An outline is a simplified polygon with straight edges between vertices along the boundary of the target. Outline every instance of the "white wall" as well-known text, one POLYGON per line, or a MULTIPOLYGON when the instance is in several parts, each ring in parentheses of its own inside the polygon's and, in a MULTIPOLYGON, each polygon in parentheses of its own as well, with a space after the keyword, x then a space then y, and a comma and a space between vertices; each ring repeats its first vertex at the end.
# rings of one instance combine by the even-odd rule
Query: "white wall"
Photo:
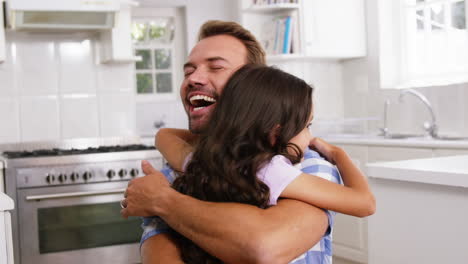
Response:
POLYGON ((133 73, 133 64, 103 65, 97 63, 99 55, 95 53, 97 43, 96 35, 80 34, 50 34, 7 32, 6 37, 6 61, 0 65, 0 118, 1 122, 0 137, 0 143, 6 143, 92 137, 126 136, 135 134, 135 115, 133 73))
MULTIPOLYGON (((398 90, 386 89, 380 89, 378 54, 378 22, 377 1, 367 1, 367 8, 368 56, 364 59, 350 60, 343 63, 344 103, 345 117, 358 117, 375 116, 382 117, 384 99, 391 99, 391 104, 389 110, 389 128, 395 132, 425 133, 421 127, 423 122, 430 120, 429 113, 420 102, 410 96, 405 99, 403 104, 398 104, 398 90), (367 85, 362 85, 360 79, 367 79, 367 85)), ((468 108, 466 104, 468 97, 468 84, 462 84, 442 87, 431 87, 417 89, 428 97, 429 101, 433 104, 439 128, 441 134, 468 135, 468 108)), ((381 122, 370 124, 369 130, 376 131, 381 122)))

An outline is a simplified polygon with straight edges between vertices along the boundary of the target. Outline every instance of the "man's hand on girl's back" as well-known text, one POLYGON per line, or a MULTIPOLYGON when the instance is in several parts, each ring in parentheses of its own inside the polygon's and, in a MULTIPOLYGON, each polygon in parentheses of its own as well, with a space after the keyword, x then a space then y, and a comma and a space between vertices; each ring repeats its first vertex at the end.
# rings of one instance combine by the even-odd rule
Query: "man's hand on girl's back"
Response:
POLYGON ((174 191, 165 177, 162 173, 152 167, 150 163, 146 161, 142 161, 142 169, 146 176, 137 178, 130 181, 124 195, 125 198, 122 202, 122 208, 121 213, 122 217, 126 218, 130 216, 141 216, 145 217, 158 215, 161 210, 161 206, 165 201, 165 194, 169 191, 174 191))

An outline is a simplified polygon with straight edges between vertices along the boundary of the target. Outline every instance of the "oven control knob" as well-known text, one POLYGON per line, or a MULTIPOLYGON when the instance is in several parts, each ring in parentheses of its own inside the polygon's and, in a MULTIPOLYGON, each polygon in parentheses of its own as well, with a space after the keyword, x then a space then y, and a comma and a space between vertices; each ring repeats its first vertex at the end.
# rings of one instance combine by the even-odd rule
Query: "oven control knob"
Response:
POLYGON ((92 178, 92 173, 88 171, 86 172, 84 172, 83 175, 83 179, 86 181, 92 178))
POLYGON ((107 177, 110 179, 112 179, 116 174, 114 170, 109 170, 107 173, 107 177))
POLYGON ((71 180, 74 181, 79 179, 79 174, 74 172, 70 175, 71 180))
POLYGON ((131 169, 130 174, 133 178, 134 177, 138 176, 139 172, 139 170, 134 168, 135 169, 131 169))
POLYGON ((127 174, 127 170, 125 169, 121 169, 119 172, 119 176, 122 178, 126 176, 127 174))
POLYGON ((67 180, 67 178, 66 174, 60 174, 58 177, 58 179, 61 183, 67 180))
POLYGON ((55 180, 55 176, 52 174, 47 174, 46 179, 46 181, 50 184, 54 182, 55 180))

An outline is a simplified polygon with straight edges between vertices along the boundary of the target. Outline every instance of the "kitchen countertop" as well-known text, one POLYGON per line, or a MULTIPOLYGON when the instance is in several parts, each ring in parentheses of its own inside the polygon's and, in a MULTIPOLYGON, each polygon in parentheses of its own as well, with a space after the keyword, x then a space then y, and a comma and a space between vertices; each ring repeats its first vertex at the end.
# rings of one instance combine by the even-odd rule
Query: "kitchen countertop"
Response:
POLYGON ((369 182, 377 202, 377 208, 376 213, 368 218, 368 264, 419 263, 429 264, 452 263, 467 263, 468 253, 465 240, 468 235, 468 198, 467 194, 468 182, 468 155, 385 162, 367 164, 367 173, 369 177, 369 182))
POLYGON ((468 155, 462 155, 458 156, 455 156, 432 158, 408 160, 401 161, 385 162, 371 163, 367 164, 367 173, 370 178, 404 181, 443 185, 468 188, 468 155))
POLYGON ((468 140, 439 140, 428 138, 424 138, 422 137, 418 138, 396 139, 387 139, 380 136, 375 135, 357 134, 337 134, 331 135, 318 136, 333 144, 365 145, 385 146, 402 147, 436 148, 464 149, 468 149, 468 140))

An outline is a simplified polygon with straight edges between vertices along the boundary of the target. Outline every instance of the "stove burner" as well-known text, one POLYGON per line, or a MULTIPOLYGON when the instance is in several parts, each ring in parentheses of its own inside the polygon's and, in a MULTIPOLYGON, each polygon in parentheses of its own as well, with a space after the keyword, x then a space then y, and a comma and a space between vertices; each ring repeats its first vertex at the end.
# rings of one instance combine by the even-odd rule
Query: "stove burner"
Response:
POLYGON ((57 148, 49 149, 41 149, 30 151, 7 151, 3 153, 4 156, 11 159, 20 158, 38 157, 53 156, 73 155, 86 154, 102 153, 115 152, 132 151, 145 150, 149 150, 156 149, 152 146, 150 146, 139 144, 135 144, 131 145, 122 145, 110 146, 90 147, 86 149, 61 149, 57 148))

